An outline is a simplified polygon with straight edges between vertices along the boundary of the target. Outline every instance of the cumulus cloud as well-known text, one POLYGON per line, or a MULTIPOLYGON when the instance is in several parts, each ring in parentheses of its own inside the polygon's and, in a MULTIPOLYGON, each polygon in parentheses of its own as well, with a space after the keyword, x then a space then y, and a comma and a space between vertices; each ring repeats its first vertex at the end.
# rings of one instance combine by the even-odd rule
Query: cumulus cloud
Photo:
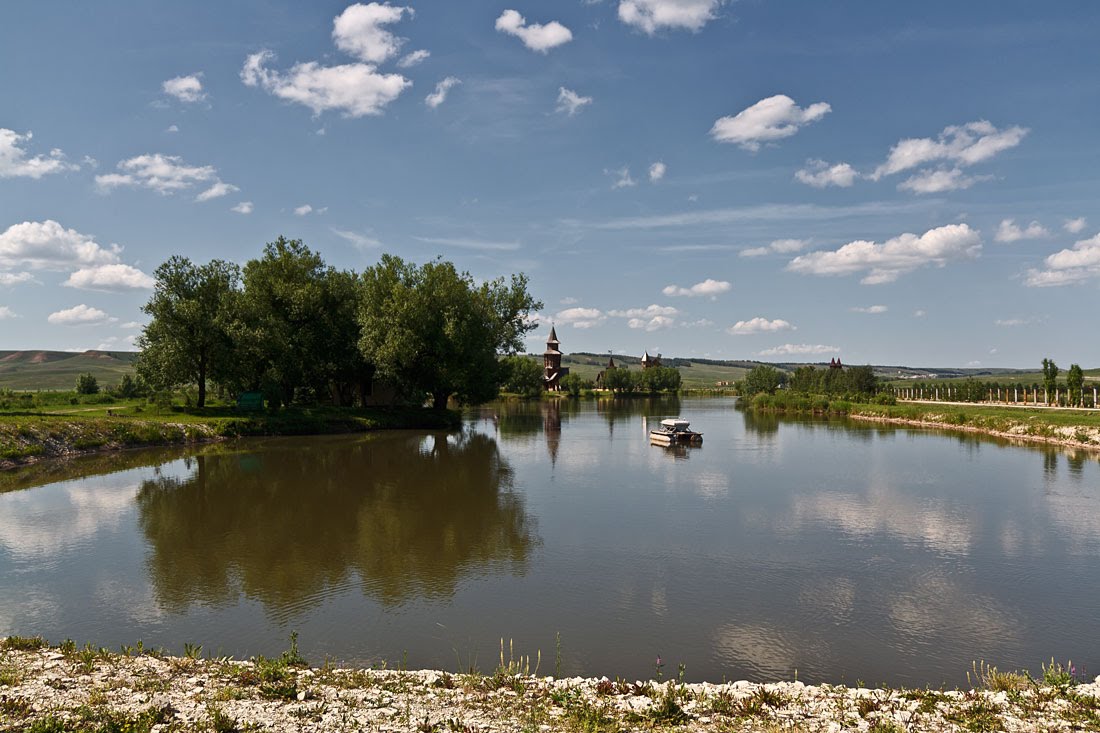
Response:
POLYGON ((260 88, 285 101, 304 105, 313 111, 315 116, 329 110, 339 111, 347 117, 379 116, 412 82, 401 75, 379 73, 373 64, 355 63, 325 67, 315 62, 298 63, 285 73, 268 68, 267 64, 275 58, 272 52, 265 50, 249 55, 239 75, 245 85, 260 88))
POLYGON ((855 169, 848 163, 842 163, 830 164, 825 161, 817 159, 809 159, 804 168, 796 172, 795 177, 798 181, 816 188, 824 188, 829 186, 850 187, 859 176, 855 169))
POLYGON ((397 54, 405 40, 396 36, 384 27, 399 22, 407 12, 410 17, 415 13, 411 7, 400 7, 372 2, 368 4, 354 4, 349 6, 338 16, 334 19, 332 37, 337 48, 370 64, 378 64, 383 63, 397 54))
POLYGON ((612 190, 636 186, 636 181, 632 178, 629 167, 624 167, 616 170, 604 169, 604 175, 612 175, 616 177, 615 181, 612 185, 612 190))
POLYGON ((237 186, 219 181, 197 195, 196 202, 202 202, 225 196, 229 194, 241 190, 237 186))
POLYGON ((641 318, 635 318, 628 320, 627 326, 632 329, 643 329, 650 332, 672 327, 676 324, 673 318, 665 316, 655 316, 649 319, 641 318))
POLYGON ((886 313, 889 308, 885 305, 874 305, 866 307, 855 307, 851 308, 851 311, 856 313, 871 314, 879 314, 886 313))
POLYGON ((711 20, 715 18, 721 0, 620 0, 618 8, 618 17, 624 23, 652 35, 663 29, 681 29, 698 32, 711 20))
POLYGON ((155 280, 144 272, 129 265, 121 264, 110 264, 91 267, 82 268, 72 273, 62 285, 78 289, 107 292, 121 292, 152 289, 155 284, 155 280))
POLYGON ((839 353, 840 349, 836 346, 816 344, 794 344, 788 343, 758 352, 757 356, 801 356, 839 353))
POLYGON ((250 201, 242 201, 231 208, 231 211, 244 215, 247 215, 252 213, 254 209, 253 203, 250 201))
POLYGON ((195 187, 201 184, 211 184, 211 188, 201 194, 199 200, 216 197, 225 193, 217 193, 223 186, 228 190, 239 190, 230 184, 224 184, 219 180, 216 169, 212 166, 191 166, 186 164, 181 157, 158 154, 145 154, 122 161, 116 166, 121 173, 104 174, 96 176, 95 180, 98 187, 104 192, 123 186, 147 188, 163 195, 168 195, 195 187))
POLYGON ((739 252, 739 256, 746 257, 757 257, 775 253, 780 254, 788 254, 800 251, 810 244, 811 239, 797 239, 789 238, 774 240, 766 246, 744 249, 739 252))
POLYGON ((585 329, 597 326, 603 323, 606 319, 606 315, 598 309, 593 308, 575 307, 560 311, 554 316, 553 320, 559 323, 571 325, 575 328, 581 329, 585 329))
POLYGON ((46 175, 68 171, 78 170, 79 166, 66 161, 64 153, 59 149, 52 149, 48 155, 29 156, 24 147, 34 136, 31 132, 21 135, 10 129, 0 128, 0 179, 22 177, 38 179, 46 175))
POLYGON ((665 163, 658 161, 650 165, 649 170, 649 178, 650 182, 656 182, 662 180, 667 171, 667 167, 665 163))
POLYGON ((913 176, 898 184, 898 190, 906 190, 919 194, 928 194, 967 189, 975 183, 992 178, 992 176, 968 176, 959 167, 950 169, 943 169, 925 170, 913 176))
POLYGON ((708 278, 705 280, 685 288, 675 284, 671 284, 662 288, 662 293, 667 296, 674 297, 713 297, 719 294, 727 292, 732 288, 731 283, 708 278))
POLYGON ((1050 233, 1036 221, 1031 221, 1025 229, 1018 226, 1013 219, 1004 219, 1000 223, 994 237, 995 241, 1009 243, 1029 239, 1037 239, 1049 237, 1050 233))
POLYGON ((636 308, 621 310, 612 310, 608 311, 608 315, 616 317, 633 318, 653 318, 659 316, 669 317, 678 315, 680 311, 676 308, 671 306, 661 306, 656 304, 652 304, 644 308, 636 308))
POLYGON ((905 233, 880 244, 872 241, 853 241, 834 251, 819 251, 796 257, 788 264, 787 269, 794 272, 817 275, 847 275, 863 272, 867 273, 860 282, 864 284, 879 284, 893 282, 901 275, 928 265, 943 266, 949 261, 977 257, 981 249, 981 235, 966 224, 953 224, 929 230, 921 235, 905 233))
POLYGON ((571 116, 575 115, 581 108, 592 103, 594 98, 583 96, 574 91, 560 86, 557 101, 556 111, 565 113, 571 116))
POLYGON ((13 273, 9 272, 0 272, 0 286, 11 286, 34 281, 33 277, 30 273, 26 272, 13 273))
POLYGON ((13 319, 21 317, 13 311, 7 306, 0 306, 0 320, 6 320, 13 319))
POLYGON ((1067 232, 1075 234, 1079 233, 1084 230, 1087 222, 1085 217, 1078 217, 1080 218, 1068 219, 1064 222, 1063 227, 1067 232))
POLYGON ((530 23, 517 11, 513 9, 506 9, 497 19, 495 23, 496 30, 519 38, 529 50, 546 54, 551 49, 564 44, 572 40, 572 33, 568 28, 555 20, 545 24, 530 23))
POLYGON ((1043 269, 1029 269, 1025 281, 1029 287, 1049 287, 1080 283, 1100 277, 1100 233, 1090 238, 1078 241, 1072 248, 1064 249, 1045 258, 1043 269))
POLYGON ((787 320, 779 319, 770 320, 762 317, 756 317, 751 319, 739 321, 725 331, 732 335, 751 335, 761 333, 766 333, 797 329, 787 320))
POLYGON ((1014 126, 1000 131, 988 121, 981 120, 962 125, 946 127, 935 140, 928 138, 910 138, 899 141, 891 150, 887 160, 869 176, 874 180, 936 161, 947 161, 962 166, 969 166, 989 159, 1003 151, 1018 146, 1029 131, 1026 127, 1014 126))
POLYGON ((425 98, 425 104, 429 107, 433 109, 438 107, 445 101, 449 91, 455 86, 461 84, 461 80, 452 76, 448 76, 437 84, 434 91, 425 98))
POLYGON ((295 208, 293 213, 297 216, 305 216, 313 212, 313 207, 309 204, 305 204, 295 208))
POLYGON ((799 107, 790 97, 781 94, 763 99, 735 115, 720 118, 713 124, 710 134, 718 142, 735 143, 747 150, 757 151, 762 144, 793 136, 803 126, 820 119, 831 110, 830 104, 823 102, 814 103, 804 109, 799 107))
POLYGON ((48 220, 42 222, 25 222, 11 226, 0 235, 0 268, 9 269, 23 267, 35 270, 64 270, 74 268, 113 264, 119 261, 120 247, 113 245, 105 249, 95 242, 94 238, 71 229, 66 229, 56 221, 48 220))
POLYGON ((177 77, 167 80, 162 83, 163 92, 185 103, 197 103, 206 99, 206 95, 203 89, 201 78, 204 74, 200 73, 177 77))
POLYGON ((50 314, 47 319, 50 324, 75 326, 88 325, 103 325, 118 321, 103 311, 85 304, 81 304, 71 308, 58 311, 50 314))
POLYGON ((412 52, 404 56, 396 63, 399 68, 409 68, 418 65, 431 56, 430 52, 426 50, 421 49, 412 52))

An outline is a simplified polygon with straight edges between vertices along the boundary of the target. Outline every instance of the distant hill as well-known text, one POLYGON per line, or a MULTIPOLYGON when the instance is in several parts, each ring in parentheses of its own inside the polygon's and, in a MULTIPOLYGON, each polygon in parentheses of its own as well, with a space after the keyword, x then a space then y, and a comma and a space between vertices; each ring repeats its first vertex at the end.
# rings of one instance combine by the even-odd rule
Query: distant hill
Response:
POLYGON ((34 350, 0 351, 0 389, 7 389, 33 391, 40 390, 69 390, 74 389, 78 375, 88 373, 94 375, 101 387, 117 384, 125 374, 133 374, 137 352, 101 351, 70 352, 34 350))

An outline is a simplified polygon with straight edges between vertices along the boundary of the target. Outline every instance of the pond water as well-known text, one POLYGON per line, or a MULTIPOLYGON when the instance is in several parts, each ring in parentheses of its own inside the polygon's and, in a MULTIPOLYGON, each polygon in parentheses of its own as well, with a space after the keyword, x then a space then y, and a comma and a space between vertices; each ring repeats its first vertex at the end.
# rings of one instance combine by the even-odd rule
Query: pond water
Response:
POLYGON ((688 680, 735 679, 962 685, 973 660, 1036 671, 1053 657, 1100 674, 1100 463, 1095 455, 1007 445, 982 438, 837 420, 791 419, 736 410, 732 400, 714 398, 490 405, 470 414, 462 433, 389 432, 370 435, 256 440, 194 449, 132 452, 33 467, 0 475, 0 634, 37 634, 116 648, 138 641, 180 653, 185 642, 202 644, 208 654, 277 654, 296 630, 307 659, 491 672, 500 658, 500 639, 552 675, 560 648, 560 673, 652 678, 659 655, 668 677, 684 662, 688 680), (658 419, 681 414, 706 436, 698 449, 650 446, 645 433, 658 419))

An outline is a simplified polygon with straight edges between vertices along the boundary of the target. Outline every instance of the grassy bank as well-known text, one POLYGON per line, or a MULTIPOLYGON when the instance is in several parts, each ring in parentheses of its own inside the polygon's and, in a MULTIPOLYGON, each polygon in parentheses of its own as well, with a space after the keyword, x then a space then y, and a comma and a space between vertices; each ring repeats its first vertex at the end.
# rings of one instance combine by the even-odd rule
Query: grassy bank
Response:
POLYGON ((73 406, 67 410, 52 410, 0 412, 0 467, 8 467, 37 460, 98 451, 207 442, 249 436, 306 435, 353 433, 390 429, 454 429, 460 426, 460 417, 456 412, 414 408, 291 408, 272 413, 242 414, 232 407, 151 409, 136 402, 106 406, 73 406))
POLYGON ((332 664, 310 668, 294 645, 278 657, 236 661, 228 658, 204 659, 202 646, 186 645, 184 656, 174 658, 138 645, 123 647, 119 652, 67 642, 51 649, 40 638, 12 637, 0 640, 0 732, 127 731, 131 733, 214 731, 334 731, 377 730, 470 733, 535 731, 618 732, 629 731, 865 731, 872 733, 947 731, 1097 730, 1100 725, 1100 685, 1081 679, 1070 665, 1049 664, 1038 677, 974 664, 971 689, 868 688, 781 682, 685 683, 681 675, 668 681, 540 677, 536 659, 515 656, 502 644, 499 665, 491 673, 342 668, 332 664))
POLYGON ((771 395, 757 395, 749 403, 752 409, 798 414, 846 415, 852 418, 904 425, 953 429, 982 433, 1004 438, 1093 449, 1100 449, 1100 413, 1051 409, 1034 409, 964 404, 874 404, 833 399, 827 397, 786 393, 771 395))

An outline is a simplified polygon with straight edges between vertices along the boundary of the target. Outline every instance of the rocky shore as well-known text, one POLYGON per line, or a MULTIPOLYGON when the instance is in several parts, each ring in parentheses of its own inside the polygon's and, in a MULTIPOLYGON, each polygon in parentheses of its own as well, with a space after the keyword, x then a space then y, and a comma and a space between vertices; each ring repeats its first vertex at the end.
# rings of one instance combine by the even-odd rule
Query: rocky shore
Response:
POLYGON ((182 731, 455 731, 468 733, 498 731, 864 731, 872 733, 931 731, 1100 731, 1100 681, 1082 683, 1061 667, 1041 680, 984 667, 975 670, 980 690, 868 689, 826 685, 808 686, 800 682, 697 684, 581 678, 557 679, 524 674, 528 661, 503 663, 492 675, 306 666, 293 650, 278 658, 243 661, 202 659, 194 648, 190 657, 172 657, 128 647, 117 653, 69 644, 48 648, 41 640, 12 637, 0 643, 0 731, 126 731, 130 733, 182 731))
POLYGON ((1060 446, 1066 448, 1100 451, 1100 428, 1088 426, 1066 426, 1032 425, 1017 423, 1008 425, 962 424, 953 421, 950 414, 929 413, 917 418, 892 417, 879 414, 852 411, 848 416, 853 419, 904 426, 958 431, 986 435, 1021 444, 1035 443, 1060 446))

